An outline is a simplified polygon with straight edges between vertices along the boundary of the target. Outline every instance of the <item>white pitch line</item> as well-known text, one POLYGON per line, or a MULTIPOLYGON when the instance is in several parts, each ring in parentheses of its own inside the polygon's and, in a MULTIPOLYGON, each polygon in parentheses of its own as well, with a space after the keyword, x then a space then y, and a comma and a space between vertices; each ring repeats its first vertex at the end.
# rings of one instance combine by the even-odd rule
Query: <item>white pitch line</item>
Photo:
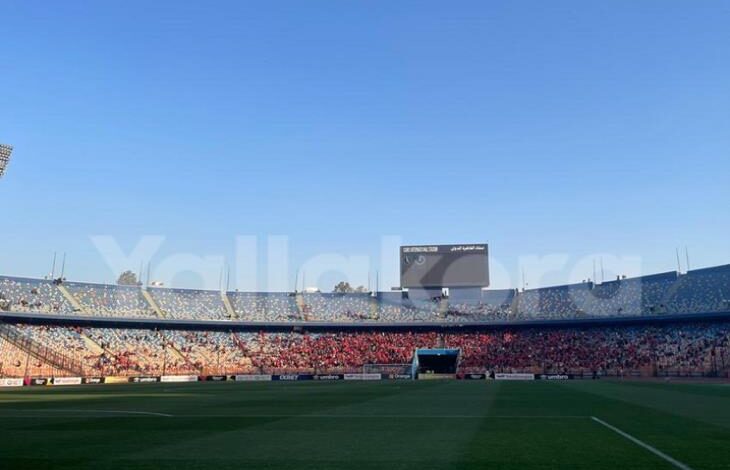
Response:
POLYGON ((275 418, 298 419, 479 419, 477 420, 486 419, 585 419, 589 416, 572 416, 568 415, 562 416, 554 415, 550 416, 546 415, 498 415, 490 416, 468 415, 410 415, 402 414, 380 415, 346 414, 311 414, 307 415, 295 414, 278 414, 226 415, 220 414, 216 415, 204 414, 202 415, 175 415, 175 417, 182 418, 275 418))
MULTIPOLYGON (((546 419, 550 420, 561 419, 586 419, 590 416, 562 415, 490 415, 485 416, 475 415, 427 415, 387 414, 374 415, 352 414, 311 414, 307 415, 297 414, 254 414, 244 415, 222 414, 176 415, 152 412, 112 410, 86 410, 64 409, 36 410, 11 410, 7 409, 3 411, 20 412, 47 413, 51 412, 62 413, 80 413, 133 414, 193 419, 198 418, 272 418, 295 419, 474 419, 478 420, 485 419, 546 419)), ((36 415, 29 416, 13 415, 0 415, 0 417, 11 418, 40 417, 36 415)))
POLYGON ((639 446, 649 451, 668 462, 674 466, 682 470, 692 470, 692 468, 685 464, 680 462, 668 455, 648 444, 631 435, 608 423, 594 416, 590 416, 592 420, 611 430, 639 446))
MULTIPOLYGON (((173 417, 174 415, 163 413, 153 412, 137 411, 115 410, 78 409, 42 409, 32 410, 28 409, 26 410, 3 410, 12 412, 14 411, 28 413, 26 412, 37 413, 91 413, 114 414, 120 414, 143 415, 166 417, 173 417)), ((3 416, 7 418, 17 417, 19 416, 3 416)), ((37 415, 32 417, 38 417, 37 415)))

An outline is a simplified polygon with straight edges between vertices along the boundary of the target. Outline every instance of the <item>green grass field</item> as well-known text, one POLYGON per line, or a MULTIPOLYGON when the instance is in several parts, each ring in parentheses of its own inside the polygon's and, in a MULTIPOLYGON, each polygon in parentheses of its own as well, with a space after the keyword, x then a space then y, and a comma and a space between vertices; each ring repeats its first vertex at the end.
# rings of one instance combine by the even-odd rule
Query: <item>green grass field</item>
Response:
POLYGON ((494 468, 681 468, 730 468, 730 386, 720 385, 594 381, 537 382, 429 381, 425 382, 255 383, 220 383, 125 385, 15 389, 0 392, 0 456, 3 468, 224 468, 371 469, 494 468), (677 461, 672 463, 595 420, 594 416, 677 461))

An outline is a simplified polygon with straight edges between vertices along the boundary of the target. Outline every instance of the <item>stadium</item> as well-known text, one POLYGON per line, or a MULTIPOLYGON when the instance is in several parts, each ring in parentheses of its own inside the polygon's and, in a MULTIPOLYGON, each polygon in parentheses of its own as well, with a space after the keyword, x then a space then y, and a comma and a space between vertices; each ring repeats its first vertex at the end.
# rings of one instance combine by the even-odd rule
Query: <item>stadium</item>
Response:
MULTIPOLYGON (((174 448, 175 457, 149 449, 154 465, 211 465, 263 464, 274 467, 311 465, 313 469, 339 465, 354 456, 357 468, 393 461, 438 469, 455 457, 459 467, 481 466, 485 461, 507 461, 512 465, 540 466, 557 458, 554 445, 566 438, 580 443, 579 453, 559 448, 560 462, 590 461, 593 466, 620 461, 644 467, 675 461, 675 455, 709 468, 714 460, 695 452, 706 445, 704 435, 727 420, 726 390, 702 383, 725 383, 730 370, 730 265, 688 271, 529 290, 491 290, 472 287, 486 276, 452 269, 433 274, 435 263, 423 263, 430 279, 441 279, 450 286, 448 297, 432 283, 420 288, 411 281, 425 277, 404 271, 401 276, 412 288, 398 292, 335 293, 210 291, 81 283, 0 276, 0 384, 4 387, 2 412, 7 432, 21 439, 25 432, 14 432, 25 422, 67 432, 95 446, 109 446, 140 425, 147 441, 167 440, 185 426, 188 439, 204 439, 206 451, 174 448), (237 435, 257 450, 239 450, 228 437, 212 438, 203 430, 238 430, 242 425, 265 429, 237 435), (450 447, 470 427, 488 447, 457 452, 450 447), (672 457, 632 436, 656 431, 663 428, 659 441, 672 457), (504 441, 520 437, 530 449, 518 458, 504 441), (334 438, 335 447, 313 458, 306 451, 334 438), (378 448, 376 459, 360 447, 352 448, 352 438, 378 448), (416 434, 412 439, 402 438, 396 445, 381 440, 395 430, 401 435, 416 434), (285 457, 266 450, 273 440, 291 450, 285 457), (678 406, 682 417, 661 415, 678 406), (331 428, 347 435, 338 442, 331 428), (700 438, 703 446, 687 445, 700 438), (89 433, 106 436, 101 442, 89 433), (545 437, 560 432, 560 439, 545 437)), ((43 447, 71 463, 82 458, 86 443, 65 451, 53 437, 43 447)), ((141 463, 125 452, 111 465, 137 466, 141 463)), ((22 457, 23 445, 13 437, 9 449, 22 457)), ((130 442, 127 446, 137 452, 148 444, 130 442)))
POLYGON ((9 469, 485 469, 730 469, 730 158, 730 8, 718 3, 534 1, 366 2, 229 1, 23 2, 0 2, 3 31, 0 82, 0 466, 9 469))
POLYGON ((3 346, 2 376, 46 383, 60 377, 93 378, 97 382, 107 376, 152 377, 183 375, 222 380, 238 375, 299 374, 307 378, 345 374, 382 373, 397 369, 397 374, 424 378, 417 364, 419 349, 443 348, 457 351, 454 362, 437 376, 485 376, 496 373, 563 374, 578 377, 729 377, 730 356, 727 319, 730 309, 730 265, 679 273, 673 272, 600 283, 585 283, 530 290, 482 290, 454 299, 458 290, 452 286, 450 296, 411 298, 418 289, 401 292, 345 293, 267 293, 227 292, 78 283, 69 281, 0 277, 0 300, 3 346))

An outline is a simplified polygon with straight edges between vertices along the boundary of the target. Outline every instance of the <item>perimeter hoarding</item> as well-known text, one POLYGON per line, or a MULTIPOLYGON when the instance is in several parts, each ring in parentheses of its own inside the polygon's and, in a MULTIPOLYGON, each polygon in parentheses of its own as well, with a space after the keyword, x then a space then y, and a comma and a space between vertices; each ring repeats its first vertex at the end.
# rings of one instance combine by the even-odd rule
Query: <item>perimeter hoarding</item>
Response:
POLYGON ((0 378, 0 387, 22 387, 24 384, 24 379, 22 378, 0 378))
POLYGON ((400 256, 401 288, 432 288, 445 287, 450 288, 487 287, 489 283, 488 244, 434 245, 402 246, 400 250, 400 256))

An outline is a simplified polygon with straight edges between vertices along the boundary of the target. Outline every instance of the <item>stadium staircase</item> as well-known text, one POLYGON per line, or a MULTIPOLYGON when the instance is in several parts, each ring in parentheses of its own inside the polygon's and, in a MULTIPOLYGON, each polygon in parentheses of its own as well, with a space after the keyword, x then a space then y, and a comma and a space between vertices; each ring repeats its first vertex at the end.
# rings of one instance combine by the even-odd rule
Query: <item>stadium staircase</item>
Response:
POLYGON ((519 295, 515 294, 513 297, 510 307, 510 311, 511 315, 516 316, 518 315, 519 307, 519 295))
POLYGON ((166 318, 166 316, 157 304, 151 295, 144 287, 141 291, 144 298, 148 304, 154 311, 158 318, 166 318))
POLYGON ((64 297, 72 306, 75 312, 80 312, 84 314, 90 314, 87 310, 62 284, 57 284, 58 289, 64 297))
POLYGON ((221 294, 221 298, 225 307, 227 313, 229 318, 232 319, 239 319, 237 314, 234 309, 226 292, 222 291, 221 294))
POLYGON ((308 308, 305 301, 302 293, 297 293, 295 296, 295 302, 297 309, 299 317, 304 320, 307 320, 308 314, 308 308))
POLYGON ((90 351, 95 355, 100 355, 105 353, 105 349, 94 340, 88 336, 82 331, 80 331, 79 334, 86 347, 90 351))
POLYGON ((371 298, 369 312, 369 318, 373 320, 379 320, 379 312, 377 300, 375 298, 371 298))
POLYGON ((57 369, 66 371, 78 376, 84 376, 83 366, 80 362, 47 347, 18 332, 15 328, 6 324, 0 324, 0 336, 7 341, 34 358, 48 364, 57 369))
POLYGON ((719 346, 714 348, 713 352, 708 359, 710 369, 714 371, 718 377, 726 378, 730 378, 730 347, 726 346, 719 346))
POLYGON ((447 316, 449 308, 449 303, 448 298, 441 298, 440 302, 439 300, 438 313, 439 317, 444 318, 447 316))
POLYGON ((231 336, 234 343, 238 348, 240 350, 245 353, 249 352, 248 351, 244 344, 244 343, 240 338, 235 332, 231 332, 231 336))
POLYGON ((167 345, 168 348, 174 357, 175 357, 183 362, 192 369, 199 373, 203 370, 197 367, 189 360, 185 354, 176 347, 172 341, 168 340, 162 332, 157 332, 161 340, 163 345, 167 345))

